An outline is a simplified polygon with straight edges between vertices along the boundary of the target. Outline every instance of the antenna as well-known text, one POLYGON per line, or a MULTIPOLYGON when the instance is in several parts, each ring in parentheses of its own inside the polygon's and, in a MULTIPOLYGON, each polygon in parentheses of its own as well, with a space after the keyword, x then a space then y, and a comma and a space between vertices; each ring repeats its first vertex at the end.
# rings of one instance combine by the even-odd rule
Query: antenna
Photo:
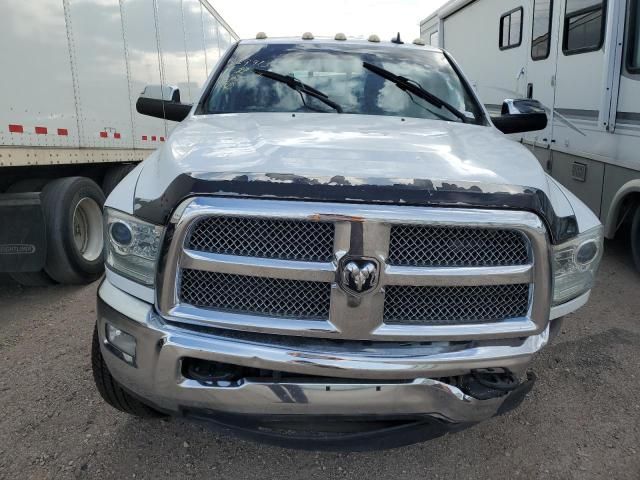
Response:
POLYGON ((392 43, 397 44, 404 44, 404 43, 401 39, 400 32, 398 32, 396 38, 391 40, 392 43))

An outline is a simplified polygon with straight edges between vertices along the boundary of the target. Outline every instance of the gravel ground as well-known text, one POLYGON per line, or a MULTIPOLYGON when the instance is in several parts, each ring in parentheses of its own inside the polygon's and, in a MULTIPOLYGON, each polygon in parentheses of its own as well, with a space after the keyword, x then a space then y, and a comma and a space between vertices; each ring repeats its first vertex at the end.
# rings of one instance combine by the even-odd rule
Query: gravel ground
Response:
POLYGON ((176 419, 165 421, 142 421, 114 411, 102 401, 94 387, 89 360, 90 343, 95 313, 95 286, 25 289, 12 285, 0 286, 0 478, 138 478, 303 479, 312 478, 563 478, 640 478, 640 400, 635 391, 640 387, 639 361, 640 345, 640 275, 635 273, 621 243, 609 243, 596 290, 589 305, 568 319, 559 338, 538 356, 532 367, 539 379, 534 391, 516 411, 462 432, 419 445, 375 453, 322 453, 291 451, 246 441, 213 432, 203 426, 176 419))

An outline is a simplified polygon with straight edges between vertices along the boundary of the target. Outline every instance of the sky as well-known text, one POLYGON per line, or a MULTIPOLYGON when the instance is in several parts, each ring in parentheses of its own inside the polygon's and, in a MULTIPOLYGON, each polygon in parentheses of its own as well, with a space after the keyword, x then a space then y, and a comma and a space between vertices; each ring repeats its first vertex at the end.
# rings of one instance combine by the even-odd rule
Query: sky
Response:
POLYGON ((211 4, 229 24, 241 38, 254 38, 257 32, 264 31, 269 36, 298 36, 307 31, 311 32, 316 36, 333 36, 339 31, 349 36, 366 38, 374 33, 384 40, 388 40, 399 31, 403 40, 410 42, 419 36, 419 23, 448 0, 324 0, 320 1, 288 0, 208 0, 211 4))

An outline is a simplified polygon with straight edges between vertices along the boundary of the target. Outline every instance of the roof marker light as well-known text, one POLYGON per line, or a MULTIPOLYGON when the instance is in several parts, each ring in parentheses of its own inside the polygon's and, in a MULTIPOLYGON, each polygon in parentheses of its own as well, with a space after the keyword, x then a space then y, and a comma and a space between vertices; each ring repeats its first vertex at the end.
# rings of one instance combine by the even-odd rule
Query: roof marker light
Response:
POLYGON ((314 38, 313 34, 310 32, 306 32, 302 35, 302 39, 305 40, 313 40, 314 38))
POLYGON ((426 44, 424 40, 420 38, 415 38, 417 39, 413 40, 413 44, 421 46, 425 46, 426 44))
POLYGON ((369 42, 378 43, 380 42, 380 39, 378 35, 373 34, 368 37, 368 40, 369 42))
POLYGON ((265 32, 258 32, 256 35, 256 39, 259 40, 263 40, 267 38, 267 36, 265 32))
POLYGON ((343 33, 337 33, 334 38, 335 40, 340 41, 345 41, 347 39, 345 34, 343 33))

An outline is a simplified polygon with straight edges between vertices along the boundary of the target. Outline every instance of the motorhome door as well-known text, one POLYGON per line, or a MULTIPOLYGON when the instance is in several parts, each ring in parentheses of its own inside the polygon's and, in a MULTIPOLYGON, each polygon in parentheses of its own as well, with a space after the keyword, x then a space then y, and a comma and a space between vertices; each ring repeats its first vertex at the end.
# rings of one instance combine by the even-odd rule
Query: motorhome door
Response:
POLYGON ((529 98, 537 99, 549 109, 549 122, 547 128, 543 131, 529 133, 524 135, 525 141, 534 147, 534 151, 544 168, 551 168, 549 150, 553 136, 553 112, 556 96, 556 68, 557 64, 561 3, 565 0, 530 0, 531 4, 532 20, 527 29, 531 36, 530 49, 527 53, 526 86, 525 94, 529 98))

